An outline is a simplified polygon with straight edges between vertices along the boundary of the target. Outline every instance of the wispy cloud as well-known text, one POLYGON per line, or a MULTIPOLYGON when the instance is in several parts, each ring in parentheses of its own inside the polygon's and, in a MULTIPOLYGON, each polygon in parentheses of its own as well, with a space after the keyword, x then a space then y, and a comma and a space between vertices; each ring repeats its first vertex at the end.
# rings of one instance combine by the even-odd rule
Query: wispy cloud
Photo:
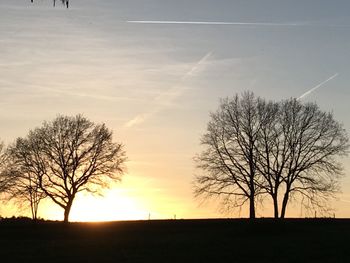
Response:
POLYGON ((298 96, 298 100, 300 100, 304 98, 310 94, 324 85, 328 82, 335 78, 340 74, 338 73, 337 73, 333 75, 324 81, 320 83, 300 96, 299 98, 298 96))
POLYGON ((182 95, 185 92, 186 88, 184 84, 188 79, 196 75, 206 62, 212 55, 212 52, 209 52, 204 56, 191 67, 180 79, 179 83, 170 89, 158 95, 154 100, 155 106, 147 111, 140 114, 136 116, 127 122, 123 127, 129 128, 142 123, 154 115, 171 105, 175 99, 182 95))
POLYGON ((112 102, 127 101, 137 101, 138 99, 130 97, 124 96, 113 96, 101 95, 94 93, 80 92, 76 92, 69 90, 64 90, 57 88, 53 88, 41 87, 40 85, 40 90, 45 91, 53 92, 59 94, 61 94, 65 96, 70 96, 86 98, 90 98, 94 100, 99 100, 112 102))
POLYGON ((127 21, 127 23, 149 24, 183 24, 204 25, 222 25, 251 26, 303 26, 306 24, 298 23, 280 23, 260 22, 230 22, 210 21, 170 21, 162 20, 164 21, 158 20, 130 20, 132 21, 127 21))
POLYGON ((347 203, 350 203, 350 200, 342 199, 339 200, 339 201, 347 203))

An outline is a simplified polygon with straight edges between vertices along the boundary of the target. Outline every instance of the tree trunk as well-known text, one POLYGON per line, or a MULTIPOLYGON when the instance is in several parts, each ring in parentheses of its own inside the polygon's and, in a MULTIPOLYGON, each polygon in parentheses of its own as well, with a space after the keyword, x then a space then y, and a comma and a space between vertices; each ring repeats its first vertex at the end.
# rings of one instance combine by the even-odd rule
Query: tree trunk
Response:
POLYGON ((35 222, 37 220, 37 216, 38 208, 37 203, 36 205, 35 203, 31 205, 32 218, 35 222))
POLYGON ((30 205, 32 218, 35 222, 37 219, 38 204, 33 193, 30 193, 30 205))
POLYGON ((73 200, 74 199, 70 200, 69 200, 65 208, 64 209, 64 223, 68 223, 69 221, 69 216, 73 200))
POLYGON ((279 218, 279 212, 278 203, 278 199, 277 194, 273 194, 272 197, 273 201, 274 213, 274 217, 275 219, 279 218))
POLYGON ((249 216, 250 219, 255 219, 255 197, 253 193, 249 198, 250 211, 249 216))
POLYGON ((31 204, 31 210, 32 218, 35 222, 37 219, 37 217, 35 209, 31 204))
POLYGON ((281 218, 285 218, 286 209, 289 197, 289 191, 287 188, 286 194, 285 192, 282 204, 281 217, 281 218))

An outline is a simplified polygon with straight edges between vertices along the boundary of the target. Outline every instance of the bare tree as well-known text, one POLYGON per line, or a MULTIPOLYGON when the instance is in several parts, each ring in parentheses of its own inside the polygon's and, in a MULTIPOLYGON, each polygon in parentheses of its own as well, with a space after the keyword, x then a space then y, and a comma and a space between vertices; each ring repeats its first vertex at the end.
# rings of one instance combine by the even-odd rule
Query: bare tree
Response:
POLYGON ((16 164, 11 156, 11 147, 5 148, 3 143, 0 143, 0 191, 2 195, 4 201, 12 201, 18 205, 18 207, 23 208, 29 206, 31 210, 32 218, 36 221, 38 214, 39 202, 47 196, 40 190, 38 182, 38 178, 33 172, 26 169, 19 170, 21 167, 16 164))
POLYGON ((270 107, 275 113, 267 115, 271 117, 261 124, 260 134, 256 150, 257 162, 257 169, 264 179, 261 183, 261 187, 272 197, 274 209, 274 218, 285 217, 287 205, 290 198, 299 195, 305 204, 319 208, 323 208, 329 198, 338 192, 339 177, 342 171, 342 167, 336 158, 346 154, 349 146, 347 134, 340 124, 334 120, 332 114, 321 111, 316 104, 310 103, 304 104, 295 99, 291 99, 278 103, 274 103, 274 107, 270 107), (282 198, 282 203, 279 202, 279 198, 282 198))
POLYGON ((286 162, 287 156, 285 153, 286 146, 281 138, 281 131, 278 119, 279 113, 279 104, 275 102, 268 102, 262 101, 259 106, 259 112, 260 128, 256 146, 254 150, 257 160, 257 170, 261 176, 261 180, 257 182, 259 187, 263 189, 265 193, 271 196, 273 202, 274 214, 275 219, 279 217, 279 203, 278 201, 279 191, 283 181, 283 168, 286 162))
POLYGON ((11 149, 11 157, 17 165, 17 170, 26 173, 24 174, 34 176, 34 185, 36 186, 55 203, 64 209, 64 221, 68 222, 70 212, 74 199, 78 193, 83 191, 98 192, 101 187, 108 187, 111 180, 119 180, 125 169, 124 164, 126 159, 122 144, 112 142, 112 132, 103 124, 95 124, 81 115, 74 116, 76 117, 60 116, 50 122, 44 122, 42 127, 30 131, 27 137, 18 139, 11 149))
POLYGON ((7 167, 3 176, 7 178, 7 186, 4 192, 5 192, 6 200, 9 201, 13 201, 21 208, 29 206, 33 220, 37 220, 38 216, 39 205, 42 200, 47 196, 40 188, 39 180, 39 176, 31 171, 27 169, 18 170, 18 168, 23 168, 12 162, 8 159, 7 167))
POLYGON ((290 199, 299 197, 303 204, 315 208, 324 208, 327 201, 339 191, 339 179, 342 172, 342 167, 338 158, 346 155, 349 147, 348 138, 345 130, 334 118, 332 114, 321 111, 316 104, 310 103, 304 104, 295 99, 278 102, 268 102, 260 98, 256 98, 252 93, 244 93, 241 98, 236 95, 233 99, 222 100, 219 110, 212 115, 206 133, 202 138, 201 144, 206 148, 202 153, 195 158, 198 167, 205 172, 195 178, 195 195, 214 196, 222 196, 225 202, 240 207, 249 200, 250 214, 251 219, 255 216, 256 198, 268 195, 272 198, 275 218, 285 218, 288 203, 290 199))
POLYGON ((339 177, 342 173, 343 168, 338 158, 347 155, 349 145, 347 133, 341 124, 336 121, 331 113, 321 111, 317 105, 313 103, 303 104, 294 98, 281 103, 280 123, 287 129, 283 137, 288 148, 288 160, 285 168, 283 181, 285 186, 285 191, 283 197, 281 213, 281 218, 285 217, 287 205, 290 197, 297 194, 301 195, 308 204, 312 206, 321 207, 327 199, 339 191, 339 177))
POLYGON ((262 101, 256 98, 253 93, 246 92, 240 97, 237 95, 231 99, 227 98, 222 100, 217 112, 211 114, 211 119, 208 125, 206 134, 201 138, 201 143, 204 147, 204 151, 195 157, 197 167, 205 172, 195 177, 195 194, 207 197, 216 196, 222 197, 225 204, 229 204, 235 207, 242 207, 248 200, 249 204, 249 218, 255 218, 255 206, 256 198, 261 192, 260 184, 256 182, 260 180, 256 167, 257 161, 255 154, 255 150, 260 129, 259 110, 258 106, 262 101))

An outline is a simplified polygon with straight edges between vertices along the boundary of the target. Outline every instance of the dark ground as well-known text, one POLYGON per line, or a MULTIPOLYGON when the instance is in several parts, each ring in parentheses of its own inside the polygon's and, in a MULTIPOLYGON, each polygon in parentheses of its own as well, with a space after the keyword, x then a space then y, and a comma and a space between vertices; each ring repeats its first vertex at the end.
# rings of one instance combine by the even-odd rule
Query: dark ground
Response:
POLYGON ((43 222, 34 223, 29 220, 17 220, 0 220, 0 262, 119 262, 268 262, 329 262, 346 263, 350 262, 350 219, 289 219, 281 221, 275 221, 271 219, 259 219, 253 222, 241 219, 225 220, 178 220, 119 222, 103 223, 72 223, 65 225, 60 222, 43 222))

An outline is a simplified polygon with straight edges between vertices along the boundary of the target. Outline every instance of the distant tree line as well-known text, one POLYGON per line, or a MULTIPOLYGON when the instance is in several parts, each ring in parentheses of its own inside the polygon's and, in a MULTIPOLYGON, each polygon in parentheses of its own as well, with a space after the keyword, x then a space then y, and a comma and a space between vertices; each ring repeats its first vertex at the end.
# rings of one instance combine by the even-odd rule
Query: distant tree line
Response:
POLYGON ((64 210, 64 221, 68 222, 71 208, 77 194, 84 191, 97 193, 104 187, 108 187, 112 181, 119 181, 125 170, 124 164, 126 159, 122 144, 113 142, 112 133, 104 124, 96 124, 81 115, 71 117, 67 116, 60 116, 49 122, 44 122, 42 126, 31 130, 26 137, 16 139, 14 143, 5 148, 3 144, 0 144, 0 190, 6 200, 13 200, 20 205, 29 205, 33 219, 37 219, 39 205, 42 199, 48 198, 64 210))
POLYGON ((222 99, 218 110, 211 114, 206 133, 202 136, 201 141, 204 150, 194 158, 201 171, 195 178, 195 194, 206 198, 211 197, 219 197, 225 206, 241 208, 246 202, 249 207, 249 218, 255 218, 257 205, 269 196, 273 206, 275 218, 285 218, 288 204, 293 199, 299 199, 306 208, 327 209, 327 201, 339 191, 339 180, 343 170, 338 158, 347 155, 349 144, 347 133, 341 124, 336 121, 331 113, 321 111, 315 103, 303 103, 297 99, 290 99, 276 102, 257 97, 252 92, 246 92, 241 96, 237 95, 232 98, 222 99))

